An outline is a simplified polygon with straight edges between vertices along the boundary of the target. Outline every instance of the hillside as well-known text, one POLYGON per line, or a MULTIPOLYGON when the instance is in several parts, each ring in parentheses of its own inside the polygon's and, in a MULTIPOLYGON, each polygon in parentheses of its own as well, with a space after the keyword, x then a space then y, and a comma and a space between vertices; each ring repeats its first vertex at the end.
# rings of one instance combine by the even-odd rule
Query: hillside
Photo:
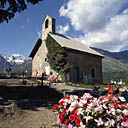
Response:
POLYGON ((25 63, 18 65, 13 66, 11 69, 12 69, 12 73, 15 73, 20 74, 24 72, 22 71, 27 71, 28 74, 31 74, 32 70, 32 61, 31 60, 27 60, 25 63))
POLYGON ((95 50, 104 55, 104 57, 102 61, 103 66, 102 69, 103 73, 103 77, 104 79, 117 78, 125 78, 125 76, 128 71, 128 51, 116 52, 111 52, 103 50, 104 49, 92 48, 95 50))
POLYGON ((12 65, 8 62, 0 55, 0 71, 1 73, 2 69, 5 69, 7 67, 11 67, 12 65))

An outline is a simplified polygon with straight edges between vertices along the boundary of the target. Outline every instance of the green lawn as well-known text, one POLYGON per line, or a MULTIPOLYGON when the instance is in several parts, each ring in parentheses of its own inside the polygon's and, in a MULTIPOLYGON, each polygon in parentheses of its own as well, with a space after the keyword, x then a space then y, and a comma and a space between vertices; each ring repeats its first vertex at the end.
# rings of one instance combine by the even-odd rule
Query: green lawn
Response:
MULTIPOLYGON (((101 84, 103 85, 99 84, 94 85, 80 84, 73 84, 67 83, 68 86, 79 87, 86 88, 87 89, 91 89, 95 87, 96 86, 100 86, 100 90, 104 90, 109 86, 105 85, 101 84)), ((121 88, 127 86, 125 85, 111 85, 112 88, 121 88)))

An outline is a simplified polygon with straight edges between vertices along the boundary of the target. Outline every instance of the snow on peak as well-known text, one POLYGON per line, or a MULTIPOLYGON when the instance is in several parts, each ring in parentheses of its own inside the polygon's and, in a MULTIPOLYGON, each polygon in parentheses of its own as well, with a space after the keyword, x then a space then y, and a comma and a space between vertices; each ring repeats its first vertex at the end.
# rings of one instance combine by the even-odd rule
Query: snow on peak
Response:
POLYGON ((26 60, 26 59, 23 55, 17 54, 13 54, 10 56, 3 56, 5 60, 12 64, 12 65, 16 64, 17 65, 24 63, 26 60))

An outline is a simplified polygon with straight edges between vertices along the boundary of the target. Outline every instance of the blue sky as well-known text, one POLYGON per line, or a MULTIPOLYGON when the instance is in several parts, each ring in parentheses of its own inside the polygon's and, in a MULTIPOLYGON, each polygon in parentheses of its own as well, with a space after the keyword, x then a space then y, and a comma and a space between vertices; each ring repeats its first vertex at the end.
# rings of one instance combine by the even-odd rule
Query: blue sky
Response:
POLYGON ((112 1, 104 0, 105 1, 99 0, 45 0, 34 6, 29 5, 27 10, 16 14, 15 18, 9 21, 9 23, 4 22, 0 24, 0 53, 9 56, 15 53, 25 55, 23 56, 28 57, 36 41, 41 35, 41 26, 42 22, 47 14, 55 18, 56 20, 56 24, 57 32, 63 34, 76 38, 86 45, 100 48, 115 52, 128 49, 128 23, 127 25, 128 17, 128 4, 127 0, 110 0, 112 1))

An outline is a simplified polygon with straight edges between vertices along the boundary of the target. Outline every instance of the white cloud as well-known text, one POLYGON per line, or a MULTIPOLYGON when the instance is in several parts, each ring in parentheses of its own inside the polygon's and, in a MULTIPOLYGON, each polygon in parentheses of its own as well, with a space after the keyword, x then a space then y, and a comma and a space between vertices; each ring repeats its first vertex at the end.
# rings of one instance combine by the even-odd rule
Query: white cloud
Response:
POLYGON ((80 36, 79 40, 80 39, 83 42, 91 46, 97 47, 113 51, 118 51, 123 47, 125 47, 128 43, 128 22, 127 24, 128 18, 128 9, 124 9, 124 10, 122 13, 121 10, 123 9, 124 5, 128 4, 127 0, 69 0, 69 2, 61 7, 59 11, 60 12, 60 16, 64 16, 70 20, 71 24, 75 29, 75 30, 79 30, 83 32, 84 34, 84 36, 80 36))
POLYGON ((63 26, 59 25, 57 27, 57 32, 61 34, 65 34, 68 30, 69 32, 70 27, 68 23, 67 25, 63 26))
POLYGON ((86 34, 85 35, 80 37, 80 40, 84 43, 89 45, 90 46, 98 47, 101 48, 106 49, 112 51, 120 51, 121 48, 125 47, 128 43, 128 25, 127 23, 128 19, 128 15, 124 15, 124 14, 122 15, 118 15, 112 18, 111 19, 106 26, 102 29, 98 31, 92 32, 90 32, 86 34))

